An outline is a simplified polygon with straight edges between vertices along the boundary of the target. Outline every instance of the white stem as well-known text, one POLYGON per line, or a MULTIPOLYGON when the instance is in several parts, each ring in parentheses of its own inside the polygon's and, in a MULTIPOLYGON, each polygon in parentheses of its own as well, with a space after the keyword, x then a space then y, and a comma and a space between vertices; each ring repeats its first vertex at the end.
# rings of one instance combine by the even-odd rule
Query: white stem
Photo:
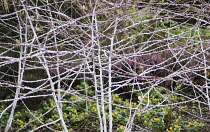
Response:
MULTIPOLYGON (((100 131, 102 132, 107 132, 105 131, 106 129, 105 127, 104 129, 103 123, 104 125, 104 120, 102 120, 101 116, 101 112, 100 107, 98 95, 98 83, 96 71, 95 72, 96 66, 94 58, 94 48, 93 50, 92 56, 93 58, 93 72, 94 82, 95 92, 96 104, 98 115, 99 120, 100 124, 100 131)), ((92 46, 94 47, 96 42, 94 41, 96 41, 95 38, 95 27, 94 29, 97 20, 96 19, 95 12, 96 8, 96 4, 93 9, 92 15, 92 19, 91 32, 92 46)), ((97 2, 98 1, 94 2, 97 3, 97 2)))
MULTIPOLYGON (((199 38, 201 42, 200 44, 201 50, 203 57, 204 71, 205 82, 206 94, 208 106, 209 111, 210 109, 210 103, 209 90, 208 82, 207 78, 208 80, 207 75, 207 59, 205 54, 206 52, 205 53, 202 41, 202 38, 200 37, 199 38)), ((200 36, 200 32, 198 28, 198 35, 200 36)))
MULTIPOLYGON (((12 106, 12 109, 8 120, 7 123, 5 130, 5 132, 8 132, 12 124, 12 122, 16 106, 19 99, 17 98, 19 98, 21 86, 22 82, 25 69, 25 61, 22 61, 22 58, 25 57, 26 57, 27 50, 27 46, 22 47, 21 45, 20 50, 20 52, 18 66, 18 80, 15 96, 12 106)), ((21 26, 19 18, 17 13, 16 13, 19 24, 20 41, 21 44, 23 42, 22 35, 22 26, 21 26)), ((27 41, 27 34, 25 34, 25 38, 26 40, 24 41, 27 41)), ((26 31, 27 33, 27 28, 26 31)))
POLYGON ((109 70, 108 74, 109 82, 108 96, 109 100, 108 98, 109 106, 109 131, 112 132, 113 130, 113 124, 112 119, 113 121, 112 114, 112 61, 113 53, 112 55, 113 51, 113 48, 115 36, 117 29, 118 20, 116 17, 115 24, 113 35, 111 39, 110 52, 108 60, 109 58, 109 65, 108 69, 109 67, 108 72, 109 70))
MULTIPOLYGON (((50 74, 50 69, 49 71, 48 63, 45 57, 44 56, 43 54, 42 57, 44 64, 43 62, 43 67, 44 67, 46 72, 47 72, 48 79, 50 82, 51 90, 53 91, 52 94, 54 100, 56 105, 57 111, 59 115, 60 121, 61 119, 61 124, 63 128, 65 131, 66 132, 68 132, 68 129, 64 120, 63 115, 62 108, 60 106, 59 100, 57 99, 55 91, 54 83, 50 74)), ((41 58, 38 59, 41 61, 41 58)))

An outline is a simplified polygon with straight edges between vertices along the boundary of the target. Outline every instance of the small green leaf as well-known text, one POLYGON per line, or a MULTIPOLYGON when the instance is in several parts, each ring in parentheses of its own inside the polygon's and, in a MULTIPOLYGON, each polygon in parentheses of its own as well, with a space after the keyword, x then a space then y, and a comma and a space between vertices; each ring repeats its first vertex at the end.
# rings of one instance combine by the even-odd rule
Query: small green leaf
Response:
POLYGON ((76 0, 72 0, 71 2, 72 4, 76 2, 76 0))
POLYGON ((59 45, 61 49, 64 45, 64 43, 61 43, 59 45))
POLYGON ((15 41, 18 46, 20 44, 20 40, 16 39, 15 41))
POLYGON ((38 32, 42 32, 42 29, 41 29, 37 27, 35 30, 38 32))
POLYGON ((145 68, 143 66, 139 66, 140 70, 141 69, 145 68))

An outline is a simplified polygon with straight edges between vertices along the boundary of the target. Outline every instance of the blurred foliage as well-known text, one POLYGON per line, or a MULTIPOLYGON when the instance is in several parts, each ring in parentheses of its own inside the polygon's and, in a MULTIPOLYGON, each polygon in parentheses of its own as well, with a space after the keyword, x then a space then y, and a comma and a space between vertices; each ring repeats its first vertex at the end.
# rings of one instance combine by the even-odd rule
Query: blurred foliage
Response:
POLYGON ((6 11, 10 10, 9 9, 8 2, 7 0, 1 0, 2 3, 3 1, 3 6, 6 11))

